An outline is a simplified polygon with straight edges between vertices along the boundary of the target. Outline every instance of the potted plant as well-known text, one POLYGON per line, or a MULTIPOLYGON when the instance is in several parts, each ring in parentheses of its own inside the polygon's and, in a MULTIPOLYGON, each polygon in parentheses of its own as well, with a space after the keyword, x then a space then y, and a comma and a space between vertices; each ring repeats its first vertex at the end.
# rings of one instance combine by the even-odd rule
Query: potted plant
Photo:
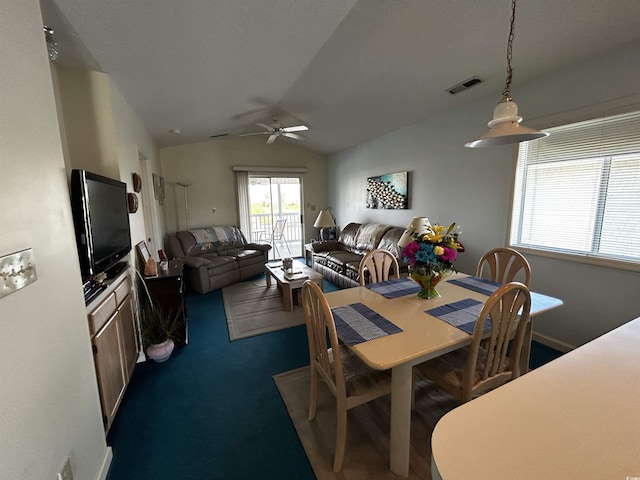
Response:
POLYGON ((141 329, 143 344, 147 357, 152 359, 157 362, 164 362, 169 358, 174 348, 174 339, 179 327, 179 312, 165 309, 160 306, 144 306, 141 311, 141 329))

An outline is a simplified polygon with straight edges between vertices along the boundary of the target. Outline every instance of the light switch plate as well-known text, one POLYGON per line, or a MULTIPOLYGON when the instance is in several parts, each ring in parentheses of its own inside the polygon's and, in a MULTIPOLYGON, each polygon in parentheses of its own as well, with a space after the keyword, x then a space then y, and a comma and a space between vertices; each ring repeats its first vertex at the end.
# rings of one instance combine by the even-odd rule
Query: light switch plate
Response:
POLYGON ((24 250, 0 257, 0 298, 8 295, 16 291, 37 280, 37 276, 33 254, 32 248, 30 248, 24 250))

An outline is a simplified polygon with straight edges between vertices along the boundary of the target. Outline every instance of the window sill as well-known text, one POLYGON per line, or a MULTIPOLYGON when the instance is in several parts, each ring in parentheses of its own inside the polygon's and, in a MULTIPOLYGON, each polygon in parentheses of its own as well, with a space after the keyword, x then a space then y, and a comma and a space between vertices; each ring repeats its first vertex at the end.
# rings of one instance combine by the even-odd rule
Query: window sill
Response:
POLYGON ((598 257, 560 252, 551 251, 527 247, 523 247, 516 245, 511 245, 509 246, 521 252, 521 253, 579 263, 594 265, 602 267, 624 270, 640 272, 640 263, 629 262, 616 259, 598 257))

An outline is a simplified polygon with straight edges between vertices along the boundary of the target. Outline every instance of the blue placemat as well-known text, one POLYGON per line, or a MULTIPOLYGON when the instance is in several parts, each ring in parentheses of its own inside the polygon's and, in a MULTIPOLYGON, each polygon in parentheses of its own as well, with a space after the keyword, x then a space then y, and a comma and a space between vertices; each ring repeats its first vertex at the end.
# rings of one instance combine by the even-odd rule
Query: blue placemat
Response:
POLYGON ((342 341, 351 346, 388 335, 402 332, 403 330, 385 318, 362 303, 355 303, 348 305, 333 307, 332 310, 337 332, 342 341))
MULTIPOLYGON (((451 283, 488 296, 492 295, 503 284, 486 279, 471 276, 458 279, 447 280, 451 283)), ((531 299, 531 316, 535 315, 542 311, 551 309, 559 306, 563 304, 562 300, 542 294, 530 291, 531 299)))
POLYGON ((448 280, 448 282, 479 293, 489 296, 493 294, 502 284, 490 280, 472 276, 458 279, 452 279, 448 280))
POLYGON ((420 289, 419 285, 413 280, 407 277, 389 280, 366 285, 366 287, 377 293, 382 295, 387 298, 395 298, 418 293, 420 289))
MULTIPOLYGON (((469 298, 448 304, 425 311, 426 313, 442 320, 449 324, 458 328, 470 334, 473 334, 477 319, 484 305, 484 302, 469 298)), ((491 328, 490 320, 485 323, 484 329, 486 330, 491 328)))

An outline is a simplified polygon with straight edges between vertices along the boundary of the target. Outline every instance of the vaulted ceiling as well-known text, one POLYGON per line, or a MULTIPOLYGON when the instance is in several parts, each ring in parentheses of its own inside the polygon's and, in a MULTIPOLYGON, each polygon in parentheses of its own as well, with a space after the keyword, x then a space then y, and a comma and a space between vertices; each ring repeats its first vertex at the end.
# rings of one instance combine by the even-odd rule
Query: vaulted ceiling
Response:
MULTIPOLYGON (((58 64, 107 72, 160 147, 215 140, 210 136, 260 131, 255 122, 269 123, 274 115, 284 126, 303 123, 309 127, 303 145, 322 153, 331 153, 492 94, 498 103, 504 83, 511 0, 189 0, 182 2, 171 0, 41 0, 44 22, 54 29, 60 52, 58 64), (475 75, 484 82, 453 96, 448 88, 475 75)), ((640 1, 634 0, 522 0, 517 4, 513 56, 514 78, 512 91, 516 100, 518 85, 570 64, 617 48, 640 38, 640 1)))

